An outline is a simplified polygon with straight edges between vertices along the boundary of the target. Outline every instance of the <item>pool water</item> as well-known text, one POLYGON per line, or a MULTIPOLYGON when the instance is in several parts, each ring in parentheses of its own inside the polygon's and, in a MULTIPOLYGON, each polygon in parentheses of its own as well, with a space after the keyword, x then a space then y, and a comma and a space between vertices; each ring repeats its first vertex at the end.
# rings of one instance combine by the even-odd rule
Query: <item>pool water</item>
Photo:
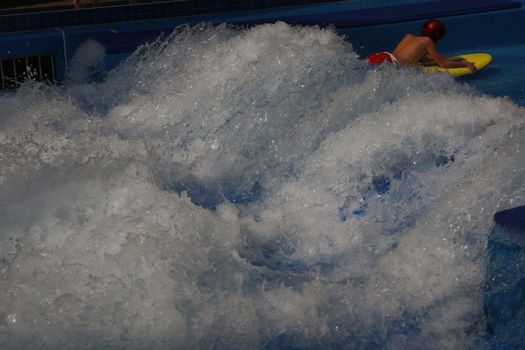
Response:
POLYGON ((485 47, 473 48, 477 52, 485 52, 490 53, 493 57, 493 61, 489 67, 475 75, 470 76, 464 80, 475 87, 480 91, 495 96, 506 96, 521 106, 525 106, 525 85, 524 81, 525 71, 525 45, 513 45, 515 46, 497 47, 485 47))
POLYGON ((27 83, 15 93, 0 95, 0 347, 10 349, 171 349, 176 348, 489 349, 493 341, 487 338, 484 297, 488 237, 494 212, 525 203, 525 119, 522 66, 516 65, 522 47, 482 48, 495 56, 492 66, 469 78, 456 80, 444 74, 426 75, 417 69, 387 65, 372 67, 358 57, 352 44, 328 29, 292 27, 279 23, 246 29, 203 25, 181 28, 172 35, 141 48, 109 73, 103 69, 105 49, 95 41, 84 42, 72 59, 70 79, 62 88, 27 83))

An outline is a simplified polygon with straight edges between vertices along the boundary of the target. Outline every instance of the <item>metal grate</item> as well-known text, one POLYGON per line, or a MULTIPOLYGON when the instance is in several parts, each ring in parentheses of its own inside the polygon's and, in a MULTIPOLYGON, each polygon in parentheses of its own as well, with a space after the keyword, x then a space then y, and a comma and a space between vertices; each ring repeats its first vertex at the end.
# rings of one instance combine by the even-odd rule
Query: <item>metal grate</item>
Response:
POLYGON ((53 54, 48 54, 46 55, 41 55, 26 57, 7 58, 1 60, 0 69, 0 90, 10 90, 18 88, 20 84, 27 80, 33 80, 52 84, 56 84, 54 61, 53 54))

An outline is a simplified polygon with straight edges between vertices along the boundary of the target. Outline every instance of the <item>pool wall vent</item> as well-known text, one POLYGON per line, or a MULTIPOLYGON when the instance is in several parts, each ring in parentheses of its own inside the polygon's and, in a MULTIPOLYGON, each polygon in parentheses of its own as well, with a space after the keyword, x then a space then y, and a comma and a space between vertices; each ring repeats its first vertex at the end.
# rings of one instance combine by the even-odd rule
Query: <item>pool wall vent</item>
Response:
POLYGON ((56 84, 55 61, 52 54, 45 54, 43 55, 39 55, 24 57, 7 58, 1 59, 0 72, 0 90, 12 90, 16 89, 24 82, 29 79, 41 82, 52 84, 56 84))

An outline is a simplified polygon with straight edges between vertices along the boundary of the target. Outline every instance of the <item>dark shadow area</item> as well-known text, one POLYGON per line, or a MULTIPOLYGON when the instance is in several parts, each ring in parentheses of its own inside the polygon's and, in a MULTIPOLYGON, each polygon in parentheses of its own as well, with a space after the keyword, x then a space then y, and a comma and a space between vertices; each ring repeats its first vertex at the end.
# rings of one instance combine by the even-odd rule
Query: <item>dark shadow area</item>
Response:
POLYGON ((502 211, 495 214, 494 220, 497 224, 514 231, 525 232, 525 206, 515 208, 502 211))

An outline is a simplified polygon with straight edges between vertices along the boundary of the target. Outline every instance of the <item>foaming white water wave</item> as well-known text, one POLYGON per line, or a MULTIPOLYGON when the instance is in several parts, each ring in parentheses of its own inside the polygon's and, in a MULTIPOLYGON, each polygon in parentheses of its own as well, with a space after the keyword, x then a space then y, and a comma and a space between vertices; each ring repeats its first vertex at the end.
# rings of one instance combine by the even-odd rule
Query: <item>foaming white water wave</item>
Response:
POLYGON ((77 60, 72 70, 81 72, 62 89, 26 84, 16 94, 0 96, 0 346, 13 349, 102 348, 239 348, 452 349, 484 346, 483 292, 486 241, 494 212, 525 201, 524 110, 508 100, 482 95, 444 75, 425 75, 417 70, 388 66, 371 67, 357 57, 350 43, 329 30, 289 26, 279 23, 245 30, 223 26, 180 27, 171 35, 139 49, 100 83, 93 83, 87 68, 100 58, 104 49, 91 42, 85 45, 100 48, 94 60, 77 60))
POLYGON ((93 40, 88 40, 79 46, 71 60, 71 68, 68 73, 68 79, 70 83, 81 83, 88 82, 96 78, 104 73, 104 67, 105 47, 98 42, 93 40))

